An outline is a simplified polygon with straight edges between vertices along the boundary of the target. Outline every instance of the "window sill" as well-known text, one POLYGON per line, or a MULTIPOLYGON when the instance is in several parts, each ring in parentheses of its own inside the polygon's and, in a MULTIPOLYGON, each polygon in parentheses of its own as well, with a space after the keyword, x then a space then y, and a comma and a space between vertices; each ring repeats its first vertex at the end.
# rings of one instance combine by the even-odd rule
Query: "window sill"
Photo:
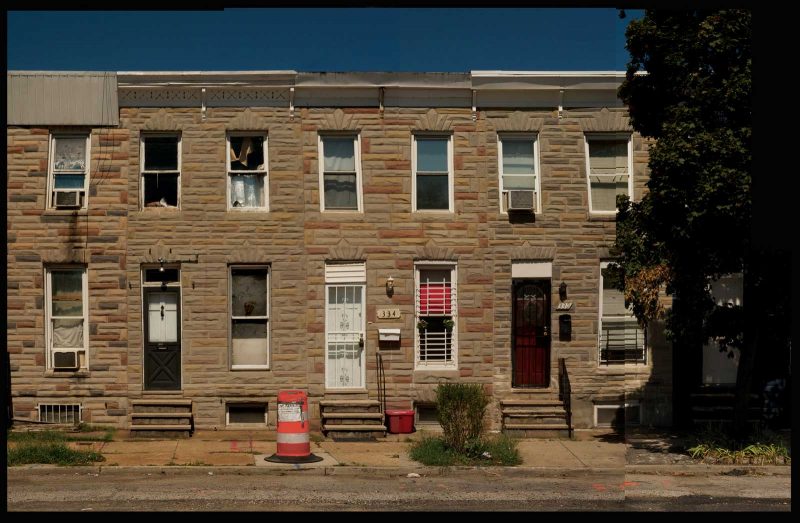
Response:
POLYGON ((324 394, 363 394, 369 391, 365 388, 332 388, 326 387, 324 390, 324 394))
POLYGON ((266 371, 270 370, 270 366, 234 366, 229 369, 233 372, 246 371, 266 371))
POLYGON ((431 366, 416 366, 414 369, 414 374, 421 376, 429 375, 432 377, 460 377, 460 370, 456 365, 431 366))
POLYGON ((604 214, 594 213, 588 213, 588 221, 603 222, 615 222, 617 217, 616 211, 615 213, 604 214))
POLYGON ((228 207, 227 210, 228 212, 239 213, 268 213, 270 208, 264 207, 245 208, 239 207, 228 207))
POLYGON ((88 369, 83 369, 76 371, 56 371, 52 369, 47 369, 44 374, 44 377, 51 378, 81 378, 90 377, 91 373, 88 369))

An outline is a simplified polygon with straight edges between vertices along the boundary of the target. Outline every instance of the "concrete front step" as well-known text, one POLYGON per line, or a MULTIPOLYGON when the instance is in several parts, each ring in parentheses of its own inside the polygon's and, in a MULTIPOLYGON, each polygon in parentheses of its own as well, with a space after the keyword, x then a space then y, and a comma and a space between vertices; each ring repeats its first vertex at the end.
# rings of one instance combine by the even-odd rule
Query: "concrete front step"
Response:
POLYGON ((523 424, 546 425, 562 425, 566 426, 566 416, 548 416, 534 417, 530 416, 504 417, 504 423, 507 427, 510 424, 523 424))
POLYGON ((358 432, 362 431, 383 432, 387 430, 384 424, 379 424, 381 425, 373 424, 356 425, 346 424, 323 424, 323 431, 328 432, 336 431, 337 432, 358 432))
POLYGON ((191 424, 143 424, 141 425, 131 425, 130 428, 131 431, 145 430, 152 431, 191 431, 191 424))
POLYGON ((565 428, 561 429, 504 429, 503 433, 512 437, 528 439, 570 439, 570 433, 568 429, 565 428))
POLYGON ((330 412, 324 411, 321 416, 324 419, 346 419, 350 418, 357 419, 383 419, 385 414, 378 412, 330 412))

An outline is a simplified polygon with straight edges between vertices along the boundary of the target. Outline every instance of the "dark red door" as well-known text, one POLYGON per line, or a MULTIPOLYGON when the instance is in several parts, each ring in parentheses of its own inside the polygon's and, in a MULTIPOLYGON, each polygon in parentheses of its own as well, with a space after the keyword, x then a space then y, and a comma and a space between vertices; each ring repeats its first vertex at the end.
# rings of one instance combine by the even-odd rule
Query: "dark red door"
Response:
POLYGON ((548 387, 550 366, 550 280, 544 279, 513 280, 512 329, 512 341, 513 387, 548 387))

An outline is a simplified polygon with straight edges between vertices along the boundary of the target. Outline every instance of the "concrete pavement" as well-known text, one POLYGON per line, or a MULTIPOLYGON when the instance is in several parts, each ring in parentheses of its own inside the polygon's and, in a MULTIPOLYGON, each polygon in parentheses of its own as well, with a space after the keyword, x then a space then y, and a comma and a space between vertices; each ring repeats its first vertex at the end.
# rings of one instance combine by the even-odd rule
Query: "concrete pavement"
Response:
MULTIPOLYGON (((320 462, 307 464, 280 464, 267 462, 264 458, 276 452, 275 432, 257 431, 198 431, 188 439, 150 440, 126 438, 108 442, 75 442, 69 444, 74 448, 94 450, 104 455, 106 461, 97 464, 101 467, 115 466, 124 467, 152 466, 187 467, 255 467, 259 470, 306 470, 326 474, 361 474, 371 472, 383 474, 419 473, 428 475, 448 473, 439 468, 423 466, 407 457, 411 442, 429 433, 422 431, 407 435, 388 435, 385 440, 370 442, 340 442, 323 439, 312 434, 311 452, 324 459, 320 462)), ((706 465, 697 463, 666 445, 652 444, 654 440, 651 436, 647 448, 604 435, 586 433, 573 440, 552 440, 536 439, 518 440, 518 447, 523 463, 517 467, 484 467, 509 473, 535 470, 540 473, 564 471, 617 470, 622 473, 694 475, 725 474, 791 474, 789 466, 706 465)), ((451 470, 465 467, 445 467, 451 470)))

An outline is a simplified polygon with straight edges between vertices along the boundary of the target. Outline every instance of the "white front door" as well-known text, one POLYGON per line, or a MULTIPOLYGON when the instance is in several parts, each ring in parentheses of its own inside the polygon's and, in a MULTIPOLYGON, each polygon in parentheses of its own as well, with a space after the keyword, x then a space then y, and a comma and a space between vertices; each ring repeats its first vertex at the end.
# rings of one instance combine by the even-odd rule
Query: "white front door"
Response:
POLYGON ((328 285, 326 301, 326 389, 363 389, 365 385, 364 312, 364 285, 328 285))

